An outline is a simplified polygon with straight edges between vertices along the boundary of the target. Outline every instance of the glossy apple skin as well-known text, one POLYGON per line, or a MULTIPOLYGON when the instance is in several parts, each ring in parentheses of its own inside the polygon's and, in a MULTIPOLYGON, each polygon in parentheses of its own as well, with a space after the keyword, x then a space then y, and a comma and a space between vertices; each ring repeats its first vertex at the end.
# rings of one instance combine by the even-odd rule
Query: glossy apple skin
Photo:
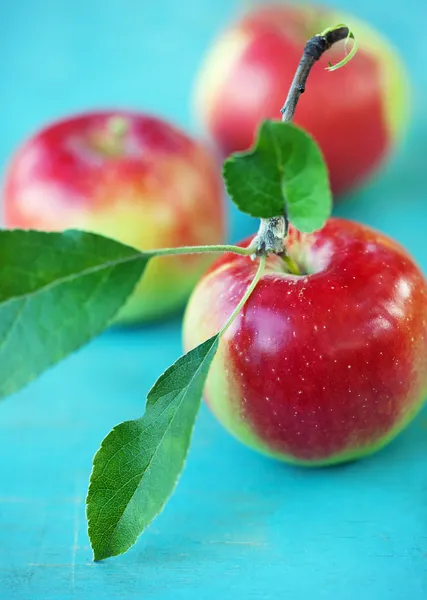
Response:
MULTIPOLYGON (((356 223, 340 219, 330 219, 322 231, 303 237, 292 230, 290 236, 289 253, 312 274, 296 276, 284 273, 283 260, 276 256, 269 256, 265 273, 242 311, 222 338, 207 380, 205 398, 216 417, 239 440, 262 453, 301 465, 325 465, 353 460, 381 448, 397 434, 419 410, 427 394, 427 282, 408 254, 392 240, 373 230, 356 223)), ((257 265, 250 258, 227 254, 215 262, 195 288, 187 307, 184 324, 184 343, 187 351, 217 332, 232 312, 254 275, 257 265)))
MULTIPOLYGON (((30 228, 50 231, 77 228, 103 234, 140 249, 222 243, 225 233, 222 186, 215 160, 205 147, 165 121, 151 116, 125 111, 105 111, 82 114, 53 124, 30 138, 15 154, 7 171, 4 186, 4 222, 8 228, 30 228), (112 132, 111 123, 119 118, 125 125, 124 133, 112 132)), ((155 258, 149 263, 144 277, 118 318, 120 322, 138 321, 162 317, 184 306, 189 294, 211 260, 207 255, 155 258)))
POLYGON ((333 193, 339 196, 360 185, 378 168, 401 135, 407 122, 408 97, 408 84, 404 69, 396 52, 377 32, 351 16, 339 14, 331 9, 306 6, 268 6, 253 9, 220 36, 209 52, 197 78, 195 93, 195 110, 204 128, 215 141, 225 157, 232 152, 247 149, 252 143, 260 122, 264 118, 278 119, 306 42, 312 36, 337 23, 347 23, 355 32, 359 47, 358 52, 348 65, 332 73, 325 70, 329 62, 335 64, 344 57, 343 43, 336 44, 314 66, 309 77, 305 93, 301 96, 295 115, 294 122, 309 131, 320 145, 329 168, 333 193))

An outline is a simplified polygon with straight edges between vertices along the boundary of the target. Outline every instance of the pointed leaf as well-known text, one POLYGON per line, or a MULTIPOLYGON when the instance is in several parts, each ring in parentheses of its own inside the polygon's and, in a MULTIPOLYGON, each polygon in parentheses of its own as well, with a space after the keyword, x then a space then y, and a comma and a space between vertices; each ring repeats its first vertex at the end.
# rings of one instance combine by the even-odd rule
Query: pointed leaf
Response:
POLYGON ((293 124, 267 120, 262 123, 254 146, 250 151, 233 154, 225 161, 223 171, 228 193, 240 210, 254 217, 267 218, 283 215, 286 207, 290 222, 301 232, 310 232, 321 228, 330 215, 332 207, 332 199, 326 166, 319 148, 314 140, 303 130, 293 124))
POLYGON ((148 395, 146 411, 142 418, 120 424, 107 435, 95 457, 87 500, 87 514, 89 526, 89 536, 96 561, 123 553, 135 543, 139 535, 162 509, 173 490, 184 465, 209 368, 217 349, 219 336, 216 335, 183 356, 160 377, 148 395))
POLYGON ((143 254, 134 249, 98 235, 76 231, 56 233, 16 230, 2 230, 0 234, 0 398, 18 390, 52 365, 81 346, 104 329, 124 303, 140 278, 152 254, 143 254))

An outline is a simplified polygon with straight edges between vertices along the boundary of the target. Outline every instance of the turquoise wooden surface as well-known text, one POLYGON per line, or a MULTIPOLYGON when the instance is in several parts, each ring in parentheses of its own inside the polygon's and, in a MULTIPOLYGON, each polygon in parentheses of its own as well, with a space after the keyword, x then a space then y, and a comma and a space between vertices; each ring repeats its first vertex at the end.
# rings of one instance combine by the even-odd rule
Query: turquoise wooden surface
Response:
MULTIPOLYGON (((259 457, 227 436, 204 408, 200 414, 188 464, 175 495, 162 514, 127 555, 98 564, 92 563, 86 532, 84 500, 93 453, 113 424, 142 414, 146 392, 160 372, 181 353, 179 320, 145 328, 109 332, 0 406, 0 600, 24 600, 127 598, 215 600, 219 598, 313 600, 423 600, 427 599, 427 410, 395 442, 376 456, 348 466, 324 470, 297 470, 259 457)), ((0 163, 3 167, 11 151, 27 135, 49 119, 86 107, 123 105, 147 109, 171 118, 182 126, 195 130, 188 101, 193 75, 210 40, 237 6, 224 0, 198 2, 115 0, 17 0, 0 4, 0 103, 1 109, 0 163)), ((372 224, 403 242, 427 273, 426 151, 427 147, 427 60, 422 50, 427 9, 419 0, 401 2, 359 0, 352 9, 382 28, 400 47, 415 85, 412 130, 399 152, 377 179, 338 208, 337 213, 372 224)), ((252 230, 252 222, 232 212, 231 238, 235 239, 252 230)), ((335 4, 350 9, 352 2, 343 0, 335 4)))

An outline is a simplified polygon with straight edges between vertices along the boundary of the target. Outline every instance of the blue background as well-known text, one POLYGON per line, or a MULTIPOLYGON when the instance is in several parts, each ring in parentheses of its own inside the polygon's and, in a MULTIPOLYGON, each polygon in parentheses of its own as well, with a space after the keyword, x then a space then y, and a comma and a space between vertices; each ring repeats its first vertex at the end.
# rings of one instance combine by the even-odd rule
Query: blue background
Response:
MULTIPOLYGON (((427 414, 426 410, 391 446, 373 457, 344 467, 316 471, 290 468, 252 453, 227 436, 204 407, 201 411, 188 463, 175 495, 162 514, 127 555, 98 564, 92 563, 86 530, 84 500, 93 455, 105 434, 118 422, 142 415, 146 393, 154 380, 181 352, 180 323, 178 319, 158 325, 129 331, 110 331, 0 406, 0 599, 5 600, 95 599, 106 598, 203 599, 236 598, 248 599, 333 600, 423 600, 427 599, 427 414)), ((0 164, 3 169, 11 152, 30 133, 53 118, 92 107, 127 106, 156 112, 195 132, 189 98, 195 72, 208 45, 239 4, 222 0, 198 2, 163 0, 23 0, 3 1, 0 8, 0 164)), ((402 51, 415 87, 413 118, 407 140, 377 179, 335 211, 370 224, 400 240, 427 272, 426 152, 427 148, 427 60, 423 49, 427 11, 422 1, 358 0, 352 11, 382 29, 402 51)), ((232 211, 232 240, 251 231, 256 225, 232 211)), ((350 0, 343 0, 335 5, 352 9, 350 0)))

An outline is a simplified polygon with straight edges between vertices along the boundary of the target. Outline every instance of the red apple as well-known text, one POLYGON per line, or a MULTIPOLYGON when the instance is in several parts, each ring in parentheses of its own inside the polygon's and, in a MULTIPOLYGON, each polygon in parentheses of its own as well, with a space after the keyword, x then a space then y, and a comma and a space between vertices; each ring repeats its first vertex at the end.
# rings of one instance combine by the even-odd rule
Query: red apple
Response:
MULTIPOLYGON (((408 254, 394 241, 363 225, 340 219, 330 219, 322 231, 304 237, 291 228, 287 251, 304 274, 298 276, 287 273, 284 261, 276 255, 269 256, 265 272, 243 310, 223 336, 209 374, 205 390, 206 400, 219 421, 242 442, 261 452, 293 463, 309 465, 325 465, 351 460, 373 452, 385 445, 414 417, 427 395, 427 282, 408 254)), ((228 254, 216 261, 196 287, 189 301, 184 322, 185 349, 192 348, 218 331, 233 311, 255 273, 258 264, 247 257, 228 254)))
POLYGON ((195 95, 196 111, 205 128, 215 141, 224 155, 249 148, 262 118, 278 119, 306 41, 329 26, 344 23, 351 27, 357 39, 359 50, 349 65, 332 73, 325 70, 329 62, 337 63, 344 57, 343 43, 337 44, 326 53, 312 69, 307 87, 309 92, 300 98, 294 121, 313 135, 321 147, 329 168, 333 193, 340 195, 359 185, 375 171, 395 144, 403 130, 406 122, 408 84, 400 59, 391 46, 374 30, 354 18, 329 9, 311 6, 286 5, 255 8, 221 35, 210 51, 198 77, 195 95))
MULTIPOLYGON (((140 249, 221 243, 224 236, 224 217, 221 182, 216 161, 202 145, 171 125, 152 116, 124 111, 85 113, 53 124, 33 136, 18 150, 7 171, 4 190, 4 220, 7 227, 59 230, 77 228, 103 234, 140 249)), ((133 321, 160 317, 183 306, 191 290, 209 263, 208 255, 154 258, 148 266, 145 276, 119 317, 120 321, 133 321)))

